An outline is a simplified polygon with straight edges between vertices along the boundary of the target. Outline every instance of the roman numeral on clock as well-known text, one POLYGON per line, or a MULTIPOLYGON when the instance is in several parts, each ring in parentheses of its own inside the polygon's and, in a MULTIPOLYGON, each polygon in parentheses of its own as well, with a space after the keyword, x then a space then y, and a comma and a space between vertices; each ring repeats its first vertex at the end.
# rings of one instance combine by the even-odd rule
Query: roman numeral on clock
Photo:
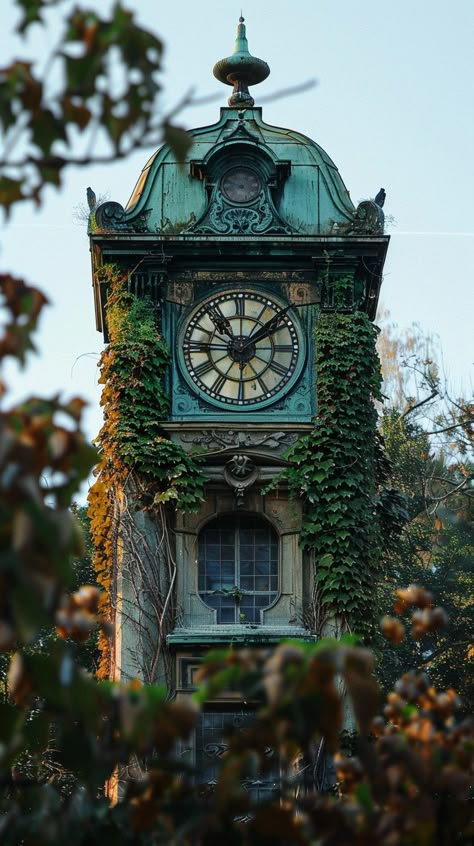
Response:
POLYGON ((220 393, 225 384, 227 380, 227 377, 220 375, 214 382, 211 387, 211 391, 215 392, 216 393, 220 393))
POLYGON ((199 352, 203 351, 206 352, 210 345, 208 341, 190 341, 185 338, 183 345, 185 349, 189 350, 190 353, 195 352, 199 352))
POLYGON ((288 372, 288 369, 282 365, 277 362, 273 361, 269 364, 269 369, 281 376, 286 376, 288 372))
POLYGON ((203 362, 197 366, 193 368, 194 370, 194 374, 200 378, 208 373, 214 369, 213 364, 208 360, 203 362))

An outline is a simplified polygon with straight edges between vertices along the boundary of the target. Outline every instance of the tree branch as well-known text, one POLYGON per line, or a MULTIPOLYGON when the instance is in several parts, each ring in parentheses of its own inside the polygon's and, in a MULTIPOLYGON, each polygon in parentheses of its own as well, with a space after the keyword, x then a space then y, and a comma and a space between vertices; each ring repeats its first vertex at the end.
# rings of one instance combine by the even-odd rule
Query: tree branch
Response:
POLYGON ((401 418, 402 419, 406 417, 414 411, 432 400, 440 395, 437 389, 434 389, 431 394, 431 395, 418 402, 402 413, 401 418))

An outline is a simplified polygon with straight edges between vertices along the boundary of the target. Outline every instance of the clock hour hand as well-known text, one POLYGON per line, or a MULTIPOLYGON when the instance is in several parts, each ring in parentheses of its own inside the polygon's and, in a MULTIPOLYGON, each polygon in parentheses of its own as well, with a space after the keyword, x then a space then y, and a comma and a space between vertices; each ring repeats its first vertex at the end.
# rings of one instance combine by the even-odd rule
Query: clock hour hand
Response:
POLYGON ((206 310, 206 312, 214 326, 220 334, 224 334, 233 340, 234 336, 230 322, 222 313, 219 309, 209 306, 206 310))
POLYGON ((185 339, 183 343, 184 347, 188 349, 192 352, 196 352, 212 350, 228 350, 229 345, 228 341, 224 341, 223 338, 221 343, 208 342, 199 340, 194 340, 185 339))
POLYGON ((281 325, 284 317, 290 309, 291 306, 288 306, 278 312, 268 321, 254 334, 250 335, 243 347, 243 349, 273 334, 281 325))

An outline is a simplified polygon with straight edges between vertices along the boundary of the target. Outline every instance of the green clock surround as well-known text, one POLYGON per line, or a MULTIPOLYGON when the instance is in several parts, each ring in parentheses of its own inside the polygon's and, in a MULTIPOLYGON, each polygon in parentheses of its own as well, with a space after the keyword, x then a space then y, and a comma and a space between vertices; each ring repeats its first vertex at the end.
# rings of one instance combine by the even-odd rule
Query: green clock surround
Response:
POLYGON ((287 302, 263 290, 249 288, 222 291, 207 297, 194 305, 190 312, 182 318, 178 333, 179 365, 183 377, 193 393, 211 405, 228 411, 253 412, 276 403, 289 392, 300 376, 306 359, 306 342, 299 319, 287 302))

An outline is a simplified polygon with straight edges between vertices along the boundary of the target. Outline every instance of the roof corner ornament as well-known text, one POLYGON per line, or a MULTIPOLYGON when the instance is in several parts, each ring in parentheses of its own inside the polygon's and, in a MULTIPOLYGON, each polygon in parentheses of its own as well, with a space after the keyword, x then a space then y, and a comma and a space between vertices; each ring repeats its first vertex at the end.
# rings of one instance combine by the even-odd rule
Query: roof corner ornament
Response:
POLYGON ((90 212, 95 215, 95 232, 149 232, 148 219, 152 209, 145 209, 141 212, 137 214, 127 215, 127 212, 119 202, 109 200, 97 205, 90 212))
POLYGON ((341 223, 333 222, 331 228, 331 234, 336 235, 354 235, 369 236, 374 235, 378 236, 384 234, 384 228, 385 216, 382 208, 385 202, 386 194, 384 188, 381 188, 374 199, 366 200, 361 201, 354 212, 351 220, 345 223, 341 223))
POLYGON ((213 69, 213 74, 217 79, 225 84, 233 86, 233 91, 228 100, 229 107, 239 109, 252 108, 255 102, 248 89, 249 85, 255 85, 265 80, 271 71, 267 63, 260 59, 252 56, 249 51, 244 19, 241 13, 237 30, 237 37, 235 42, 234 51, 231 56, 217 62, 213 69))

